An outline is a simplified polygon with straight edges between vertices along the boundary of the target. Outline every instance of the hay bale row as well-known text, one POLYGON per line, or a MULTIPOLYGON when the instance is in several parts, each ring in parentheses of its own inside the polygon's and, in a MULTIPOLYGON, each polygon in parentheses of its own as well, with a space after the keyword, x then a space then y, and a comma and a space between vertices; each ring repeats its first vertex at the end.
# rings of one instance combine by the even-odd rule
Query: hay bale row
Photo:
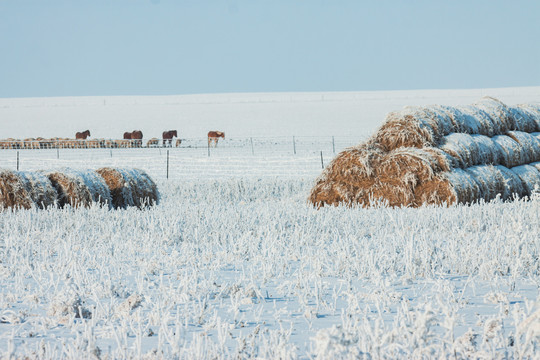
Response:
POLYGON ((452 133, 476 134, 491 137, 498 135, 503 135, 511 131, 520 131, 530 133, 540 131, 540 105, 530 104, 519 105, 513 108, 508 107, 497 99, 486 97, 472 105, 452 107, 435 105, 423 107, 406 107, 402 110, 388 114, 385 122, 376 133, 373 138, 384 150, 388 151, 402 147, 431 147, 440 145, 442 138, 452 133))
POLYGON ((136 169, 122 169, 104 168, 96 171, 90 170, 82 170, 64 169, 60 171, 39 172, 18 172, 0 169, 0 208, 27 209, 34 207, 43 209, 52 206, 63 207, 67 205, 74 207, 88 207, 95 203, 110 208, 126 208, 131 205, 141 208, 159 203, 159 193, 156 185, 144 171, 136 169))
POLYGON ((488 165, 473 166, 464 170, 458 168, 448 172, 442 173, 435 178, 423 184, 416 189, 415 196, 415 205, 431 204, 440 205, 444 203, 449 204, 459 203, 464 204, 473 203, 481 200, 490 201, 499 197, 503 200, 509 200, 521 197, 531 196, 535 189, 540 189, 540 162, 533 165, 523 165, 509 169, 501 165, 496 166, 488 165))
POLYGON ((466 168, 471 166, 483 164, 503 165, 507 167, 513 167, 526 164, 533 162, 540 161, 540 136, 518 131, 512 131, 505 135, 497 135, 491 138, 483 135, 472 135, 464 133, 453 133, 445 136, 441 145, 440 149, 446 153, 452 158, 451 162, 454 167, 466 168))

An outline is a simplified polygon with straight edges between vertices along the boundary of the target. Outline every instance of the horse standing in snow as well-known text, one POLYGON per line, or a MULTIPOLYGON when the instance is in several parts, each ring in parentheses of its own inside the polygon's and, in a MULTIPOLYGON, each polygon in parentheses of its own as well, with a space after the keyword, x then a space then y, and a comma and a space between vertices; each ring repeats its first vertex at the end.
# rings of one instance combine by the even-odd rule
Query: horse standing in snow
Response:
POLYGON ((83 139, 83 140, 90 136, 91 136, 89 130, 86 130, 82 132, 77 132, 75 136, 76 139, 83 139))
POLYGON ((164 131, 162 134, 163 142, 163 146, 167 146, 167 144, 170 148, 172 145, 172 140, 174 137, 178 137, 177 132, 177 130, 171 130, 167 131, 164 131))
POLYGON ((212 131, 208 132, 208 146, 210 147, 212 142, 214 143, 214 147, 217 147, 217 144, 220 137, 224 139, 225 139, 225 133, 220 131, 212 131))

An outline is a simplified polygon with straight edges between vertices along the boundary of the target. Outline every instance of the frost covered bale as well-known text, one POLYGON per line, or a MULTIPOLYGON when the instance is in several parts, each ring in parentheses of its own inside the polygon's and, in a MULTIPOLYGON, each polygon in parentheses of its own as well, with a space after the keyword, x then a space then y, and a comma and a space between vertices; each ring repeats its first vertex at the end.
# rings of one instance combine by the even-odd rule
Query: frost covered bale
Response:
POLYGON ((412 148, 401 148, 385 154, 381 157, 379 165, 376 171, 376 175, 382 182, 392 184, 401 184, 414 187, 419 183, 431 180, 437 172, 444 171, 448 171, 450 168, 447 158, 440 153, 433 150, 428 152, 424 149, 412 148))
POLYGON ((521 145, 523 154, 523 159, 524 163, 529 163, 533 162, 540 161, 540 139, 533 135, 525 132, 517 131, 508 132, 508 136, 521 145))
POLYGON ((321 206, 325 204, 334 205, 342 203, 351 205, 356 203, 362 206, 368 206, 376 202, 383 202, 391 206, 413 206, 415 201, 414 188, 419 184, 430 180, 434 177, 436 172, 449 170, 451 166, 442 151, 434 149, 427 150, 414 148, 402 148, 386 153, 377 148, 370 147, 366 145, 346 150, 341 153, 330 163, 317 180, 309 199, 314 205, 321 206))
POLYGON ((352 203, 368 196, 360 189, 365 189, 374 185, 375 181, 375 170, 380 162, 380 158, 383 153, 381 149, 375 146, 368 144, 363 144, 358 146, 349 148, 339 153, 326 167, 320 176, 316 179, 315 184, 310 194, 309 199, 315 205, 320 206, 325 204, 334 205, 342 203, 352 203))
POLYGON ((502 195, 503 200, 507 200, 512 199, 516 197, 521 197, 526 196, 527 192, 523 185, 520 177, 510 169, 501 165, 495 166, 503 178, 505 186, 504 191, 502 195))
MULTIPOLYGON (((503 134, 511 130, 517 130, 515 119, 509 108, 503 103, 497 99, 490 97, 485 97, 474 103, 473 106, 482 111, 491 119, 490 126, 491 127, 490 132, 494 135, 499 134, 503 134)), ((481 135, 487 135, 486 133, 481 135)))
POLYGON ((31 209, 33 202, 21 179, 17 174, 18 173, 5 169, 0 169, 0 210, 9 208, 16 209, 31 209))
POLYGON ((536 189, 540 190, 540 172, 535 166, 527 165, 522 165, 512 168, 511 171, 513 172, 521 179, 526 196, 530 196, 536 189))
POLYGON ((16 173, 21 180, 33 203, 39 208, 43 209, 55 205, 57 201, 57 193, 48 177, 43 172, 27 171, 21 171, 16 173))
MULTIPOLYGON (((538 103, 520 104, 515 107, 519 109, 523 112, 527 114, 530 120, 536 124, 536 126, 534 130, 528 131, 524 129, 524 130, 521 131, 532 132, 536 132, 540 131, 540 103, 536 102, 538 103)), ((531 128, 534 127, 532 124, 530 124, 531 128)))
POLYGON ((58 203, 61 207, 68 205, 75 207, 83 206, 88 208, 93 203, 98 203, 105 206, 111 206, 112 201, 109 189, 102 177, 92 170, 84 170, 64 169, 60 171, 47 172, 46 175, 51 182, 57 193, 58 203))
POLYGON ((474 140, 471 135, 463 133, 453 133, 444 137, 443 142, 440 147, 440 149, 454 158, 454 162, 458 164, 459 167, 463 168, 478 164, 479 159, 479 152, 477 143, 474 140))
POLYGON ((414 107, 408 107, 398 112, 393 112, 387 115, 385 123, 380 127, 374 136, 374 140, 383 147, 387 152, 401 147, 413 147, 420 148, 426 146, 431 146, 439 141, 444 134, 444 125, 431 118, 422 108, 414 107))
POLYGON ((502 197, 505 191, 505 184, 504 179, 497 168, 491 165, 484 166, 475 166, 465 169, 477 183, 479 187, 479 199, 483 199, 487 202, 492 200, 500 196, 502 197))
POLYGON ((505 135, 493 136, 492 141, 499 146, 502 150, 501 154, 502 156, 501 160, 501 164, 509 168, 521 165, 527 163, 528 157, 527 150, 519 143, 510 137, 505 135))
POLYGON ((114 208, 126 208, 130 206, 134 206, 141 208, 158 204, 160 199, 159 192, 157 186, 144 170, 137 169, 115 168, 105 167, 97 170, 107 185, 110 191, 112 199, 112 204, 114 208))
POLYGON ((538 113, 532 108, 527 105, 518 105, 515 107, 511 107, 510 110, 514 118, 515 124, 515 130, 530 133, 540 131, 540 110, 538 113))
POLYGON ((438 175, 432 179, 418 185, 414 190, 415 206, 430 205, 448 205, 456 203, 458 201, 456 192, 449 181, 442 176, 438 175))

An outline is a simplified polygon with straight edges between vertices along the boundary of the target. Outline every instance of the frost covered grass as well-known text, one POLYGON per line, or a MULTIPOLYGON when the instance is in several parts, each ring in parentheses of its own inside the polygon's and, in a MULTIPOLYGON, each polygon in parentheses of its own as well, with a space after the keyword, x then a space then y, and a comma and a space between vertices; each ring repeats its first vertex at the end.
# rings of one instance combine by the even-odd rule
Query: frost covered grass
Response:
POLYGON ((313 178, 259 178, 251 176, 238 178, 157 181, 163 199, 159 205, 142 211, 134 208, 113 211, 102 207, 31 210, 0 213, 0 348, 4 357, 55 358, 175 358, 251 357, 274 358, 355 358, 467 357, 482 358, 538 356, 537 344, 540 334, 540 312, 535 304, 540 284, 540 199, 537 195, 531 201, 499 202, 445 208, 429 207, 410 209, 328 207, 317 211, 306 203, 313 178))

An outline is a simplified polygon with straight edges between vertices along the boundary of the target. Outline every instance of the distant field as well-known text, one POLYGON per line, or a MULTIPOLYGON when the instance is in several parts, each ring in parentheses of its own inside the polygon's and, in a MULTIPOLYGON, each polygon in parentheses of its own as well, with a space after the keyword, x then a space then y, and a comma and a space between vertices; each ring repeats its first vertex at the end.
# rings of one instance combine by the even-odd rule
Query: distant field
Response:
MULTIPOLYGON (((219 357, 305 358, 398 357, 537 357, 539 313, 533 302, 539 297, 540 199, 444 208, 392 209, 381 207, 370 209, 326 208, 316 211, 306 201, 310 189, 321 170, 320 150, 329 162, 334 152, 328 138, 299 146, 295 155, 291 138, 270 140, 253 148, 247 139, 212 150, 209 157, 205 147, 169 149, 170 173, 166 180, 166 149, 115 149, 19 150, 19 166, 25 170, 63 167, 90 168, 113 165, 141 167, 157 180, 162 196, 161 204, 143 212, 135 209, 112 211, 102 208, 7 212, 0 213, 0 347, 2 355, 33 358, 130 357, 164 358, 184 357, 205 359, 219 357)), ((2 167, 16 167, 16 150, 2 150, 0 156, 2 167)), ((335 151, 349 145, 342 142, 335 151)))

